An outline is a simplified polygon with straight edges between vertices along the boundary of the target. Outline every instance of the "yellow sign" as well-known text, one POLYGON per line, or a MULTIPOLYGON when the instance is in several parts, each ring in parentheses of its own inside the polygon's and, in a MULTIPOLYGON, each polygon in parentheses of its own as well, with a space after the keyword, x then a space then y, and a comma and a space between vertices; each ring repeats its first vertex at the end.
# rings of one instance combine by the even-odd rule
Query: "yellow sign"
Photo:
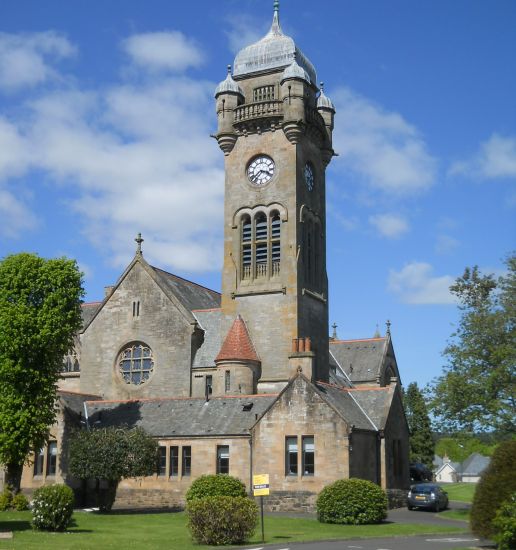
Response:
POLYGON ((260 474, 258 475, 253 475, 253 492, 254 496, 269 496, 269 474, 260 474))

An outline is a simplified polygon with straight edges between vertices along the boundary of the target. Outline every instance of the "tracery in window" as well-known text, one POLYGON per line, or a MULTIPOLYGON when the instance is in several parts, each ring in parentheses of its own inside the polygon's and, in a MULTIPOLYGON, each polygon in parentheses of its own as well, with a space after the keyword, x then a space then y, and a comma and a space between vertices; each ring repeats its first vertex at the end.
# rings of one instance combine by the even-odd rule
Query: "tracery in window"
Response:
POLYGON ((118 367, 123 379, 127 384, 140 385, 147 381, 154 369, 154 361, 151 349, 143 343, 134 343, 122 351, 119 356, 118 363, 118 367))
POLYGON ((72 354, 65 356, 62 367, 61 372, 65 373, 80 372, 80 366, 77 355, 74 351, 72 354))

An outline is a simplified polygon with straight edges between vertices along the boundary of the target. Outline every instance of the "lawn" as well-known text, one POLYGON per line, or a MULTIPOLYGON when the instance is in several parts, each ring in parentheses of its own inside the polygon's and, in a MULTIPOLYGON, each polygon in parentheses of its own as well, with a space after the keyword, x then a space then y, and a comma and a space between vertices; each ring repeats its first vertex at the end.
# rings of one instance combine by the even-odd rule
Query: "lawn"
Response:
POLYGON ((447 510, 440 513, 440 516, 449 519, 465 521, 469 521, 470 513, 469 509, 463 508, 465 509, 461 509, 447 510))
POLYGON ((447 492, 450 500, 459 501, 468 503, 472 502, 475 491, 477 485, 474 483, 445 483, 441 484, 443 489, 447 492))
MULTIPOLYGON (((81 512, 74 513, 74 524, 67 533, 34 532, 30 527, 30 512, 1 512, 0 517, 0 531, 14 531, 13 540, 0 540, 0 549, 42 550, 47 549, 102 550, 106 549, 126 550, 149 549, 186 550, 203 548, 192 543, 186 525, 185 513, 137 514, 117 514, 103 515, 81 512)), ((299 541, 369 537, 400 536, 404 535, 454 533, 461 532, 456 526, 445 527, 428 525, 384 523, 380 525, 358 526, 343 526, 322 524, 312 519, 302 519, 272 516, 265 516, 265 537, 267 543, 286 543, 299 541)), ((249 544, 256 544, 261 542, 260 528, 249 544)))

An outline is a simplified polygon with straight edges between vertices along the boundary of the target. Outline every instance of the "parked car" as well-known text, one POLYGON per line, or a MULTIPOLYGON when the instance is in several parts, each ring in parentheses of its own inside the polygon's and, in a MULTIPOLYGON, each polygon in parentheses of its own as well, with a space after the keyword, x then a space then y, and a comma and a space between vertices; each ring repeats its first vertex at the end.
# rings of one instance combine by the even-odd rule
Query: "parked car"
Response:
POLYGON ((413 482, 421 482, 432 481, 432 473, 430 469, 421 463, 410 463, 410 480, 413 482))
POLYGON ((449 500, 446 492, 438 485, 431 483, 420 483, 411 486, 408 495, 407 503, 408 510, 412 510, 415 508, 424 508, 431 509, 438 512, 447 508, 449 500))

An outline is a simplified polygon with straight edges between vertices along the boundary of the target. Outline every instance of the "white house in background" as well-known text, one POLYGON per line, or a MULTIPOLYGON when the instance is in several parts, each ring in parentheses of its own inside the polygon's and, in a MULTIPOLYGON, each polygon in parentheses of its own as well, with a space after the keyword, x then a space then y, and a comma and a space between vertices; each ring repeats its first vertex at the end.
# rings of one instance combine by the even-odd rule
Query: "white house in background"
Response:
POLYGON ((436 470, 435 474, 435 478, 436 482, 449 483, 460 481, 460 463, 452 462, 451 461, 448 456, 445 455, 442 460, 442 465, 436 470))

